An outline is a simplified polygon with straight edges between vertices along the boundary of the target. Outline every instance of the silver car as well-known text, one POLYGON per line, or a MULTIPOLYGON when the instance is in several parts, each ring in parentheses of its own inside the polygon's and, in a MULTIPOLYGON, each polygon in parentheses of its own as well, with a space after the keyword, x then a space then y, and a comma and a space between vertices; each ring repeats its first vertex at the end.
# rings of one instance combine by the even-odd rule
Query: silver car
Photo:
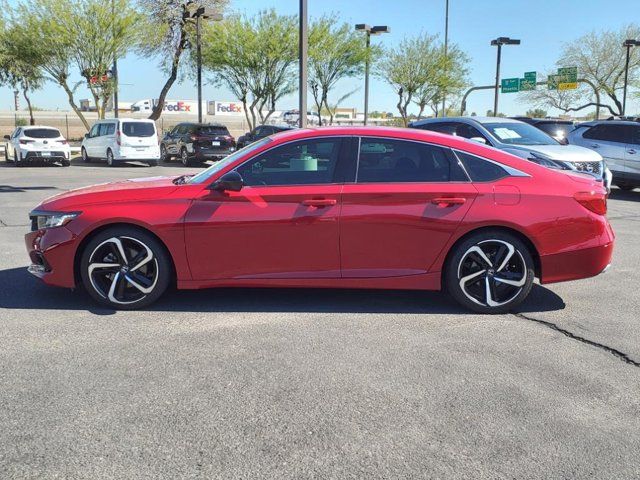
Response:
POLYGON ((450 134, 478 141, 548 167, 578 171, 592 175, 602 181, 607 189, 610 190, 612 175, 601 155, 593 150, 574 145, 563 145, 544 132, 526 123, 513 119, 497 117, 447 117, 426 119, 410 123, 410 127, 450 134))
POLYGON ((613 183, 623 190, 630 190, 640 186, 640 123, 636 122, 610 120, 612 121, 596 121, 581 123, 568 135, 569 143, 582 146, 598 152, 605 160, 613 174, 613 183))

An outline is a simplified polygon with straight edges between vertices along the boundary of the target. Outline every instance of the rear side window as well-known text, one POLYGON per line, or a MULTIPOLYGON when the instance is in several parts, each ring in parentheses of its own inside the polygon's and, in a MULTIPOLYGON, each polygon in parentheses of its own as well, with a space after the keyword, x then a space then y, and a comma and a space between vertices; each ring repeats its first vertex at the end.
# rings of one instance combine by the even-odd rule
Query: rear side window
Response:
POLYGON ((635 126, 631 127, 633 133, 632 134, 632 143, 639 145, 640 145, 640 126, 635 126))
POLYGON ((112 124, 108 124, 104 123, 106 124, 101 124, 100 123, 98 136, 104 136, 110 134, 108 133, 110 125, 114 125, 112 124))
POLYGON ((420 125, 415 127, 415 128, 424 130, 433 131, 450 135, 454 135, 456 131, 456 124, 451 122, 445 122, 441 123, 435 123, 420 125))
POLYGON ((221 126, 203 126, 198 128, 198 133, 206 135, 224 135, 228 136, 229 134, 227 127, 221 126))
POLYGON ((28 129, 24 129, 24 136, 31 138, 45 139, 49 139, 56 138, 61 136, 60 132, 56 129, 46 128, 30 128, 28 129))
POLYGON ((147 122, 122 122, 122 133, 127 136, 132 137, 150 137, 155 135, 155 128, 153 123, 147 122))
POLYGON ((630 143, 631 139, 631 132, 629 127, 625 125, 603 124, 599 124, 589 129, 583 134, 583 138, 622 143, 630 143))
POLYGON ((385 182, 392 183, 469 181, 451 150, 436 146, 412 141, 367 138, 361 138, 357 175, 357 183, 380 183, 385 182))
POLYGON ((456 151, 456 155, 459 157, 463 164, 472 181, 477 182, 483 182, 494 181, 510 175, 504 168, 492 162, 477 156, 460 151, 456 151))

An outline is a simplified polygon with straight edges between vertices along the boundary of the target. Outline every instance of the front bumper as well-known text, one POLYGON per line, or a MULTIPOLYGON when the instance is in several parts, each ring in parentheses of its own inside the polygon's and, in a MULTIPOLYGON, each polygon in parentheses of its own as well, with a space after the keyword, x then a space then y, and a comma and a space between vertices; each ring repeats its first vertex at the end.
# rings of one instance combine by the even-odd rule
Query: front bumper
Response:
POLYGON ((31 261, 28 271, 49 285, 71 288, 75 288, 74 267, 75 247, 76 235, 63 226, 29 232, 25 236, 25 245, 31 261))

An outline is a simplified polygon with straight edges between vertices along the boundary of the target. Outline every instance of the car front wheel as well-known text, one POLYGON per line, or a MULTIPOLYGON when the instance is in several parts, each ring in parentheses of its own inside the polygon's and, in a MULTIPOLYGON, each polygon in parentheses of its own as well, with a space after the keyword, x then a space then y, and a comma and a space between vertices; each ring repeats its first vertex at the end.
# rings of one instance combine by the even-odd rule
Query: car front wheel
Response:
POLYGON ((101 303, 116 309, 137 309, 150 305, 162 295, 169 285, 172 269, 168 255, 159 241, 147 232, 131 227, 113 227, 101 232, 91 239, 82 253, 80 269, 83 286, 93 299, 101 303))
POLYGON ((471 310, 481 313, 495 314, 508 312, 525 300, 531 290, 535 274, 533 259, 527 247, 520 239, 508 233, 488 230, 474 234, 457 245, 446 266, 445 279, 447 290, 458 303, 471 310))

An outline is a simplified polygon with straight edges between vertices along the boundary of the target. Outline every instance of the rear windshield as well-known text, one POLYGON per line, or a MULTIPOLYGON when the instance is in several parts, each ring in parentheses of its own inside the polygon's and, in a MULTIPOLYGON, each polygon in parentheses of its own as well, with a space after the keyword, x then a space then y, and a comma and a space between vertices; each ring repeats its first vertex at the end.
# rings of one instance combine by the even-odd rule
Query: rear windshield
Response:
POLYGON ((198 127, 198 133, 208 135, 229 135, 229 131, 228 131, 227 127, 221 126, 200 126, 202 127, 198 127))
POLYGON ((34 128, 30 129, 24 129, 24 136, 32 138, 47 139, 57 138, 61 136, 60 132, 56 129, 46 128, 34 128))
POLYGON ((149 122, 123 122, 122 127, 122 133, 127 136, 132 137, 150 137, 155 135, 155 127, 153 123, 149 122))

